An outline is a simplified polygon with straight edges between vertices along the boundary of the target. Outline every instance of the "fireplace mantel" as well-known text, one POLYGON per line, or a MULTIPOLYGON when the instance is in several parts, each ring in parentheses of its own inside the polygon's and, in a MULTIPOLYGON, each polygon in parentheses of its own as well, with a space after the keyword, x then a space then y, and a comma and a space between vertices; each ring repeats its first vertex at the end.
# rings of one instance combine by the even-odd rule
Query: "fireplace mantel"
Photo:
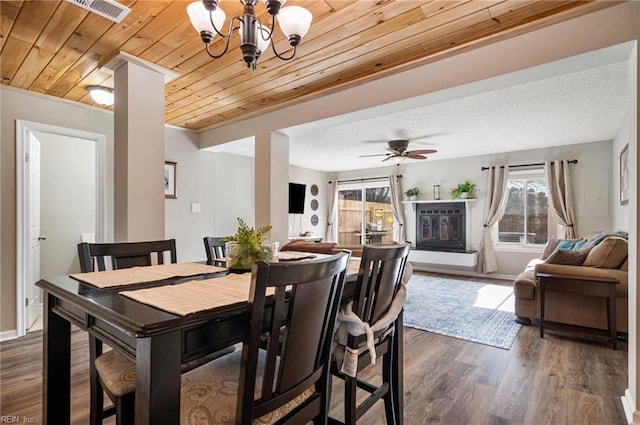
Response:
POLYGON ((477 200, 475 198, 461 199, 457 198, 459 199, 451 199, 429 200, 417 200, 403 201, 403 204, 410 204, 415 211, 415 208, 416 204, 431 203, 440 203, 461 202, 465 202, 467 205, 472 202, 474 202, 477 200))

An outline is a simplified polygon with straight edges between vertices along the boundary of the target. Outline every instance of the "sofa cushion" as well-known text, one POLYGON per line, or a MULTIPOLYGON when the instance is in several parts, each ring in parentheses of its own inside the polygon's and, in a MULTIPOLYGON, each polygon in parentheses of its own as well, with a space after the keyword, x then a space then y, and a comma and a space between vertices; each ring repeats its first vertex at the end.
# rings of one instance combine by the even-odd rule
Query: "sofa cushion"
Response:
POLYGON ((578 266, 583 264, 588 255, 591 250, 590 247, 586 249, 572 250, 563 250, 561 249, 554 252, 544 261, 549 264, 573 265, 578 266))
POLYGON ((627 257, 628 253, 628 244, 626 239, 614 236, 608 236, 601 242, 590 250, 589 254, 584 261, 583 265, 590 267, 607 268, 612 269, 619 268, 623 263, 627 257))

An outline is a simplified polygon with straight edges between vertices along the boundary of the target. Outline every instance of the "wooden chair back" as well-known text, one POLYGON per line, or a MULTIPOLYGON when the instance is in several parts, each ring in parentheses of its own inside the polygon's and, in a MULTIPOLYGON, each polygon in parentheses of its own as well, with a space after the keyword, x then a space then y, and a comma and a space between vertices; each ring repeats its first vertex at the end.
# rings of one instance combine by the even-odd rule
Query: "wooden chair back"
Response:
MULTIPOLYGON (((352 309, 355 314, 363 321, 372 325, 386 314, 400 286, 410 248, 410 243, 396 245, 378 245, 374 246, 364 245, 352 309)), ((357 347, 359 342, 365 340, 366 335, 353 338, 348 346, 357 347)))
POLYGON ((211 264, 215 261, 226 257, 226 243, 225 238, 221 237, 210 237, 208 236, 203 238, 207 258, 207 262, 211 264))
POLYGON ((165 264, 165 253, 168 253, 170 262, 177 263, 176 246, 175 239, 168 240, 118 243, 82 243, 78 244, 78 250, 81 272, 104 271, 109 269, 107 264, 110 264, 110 269, 120 269, 138 266, 148 266, 154 264, 165 264), (110 263, 107 261, 110 257, 110 263))
POLYGON ((286 423, 303 424, 314 418, 326 418, 329 398, 329 377, 331 348, 336 319, 349 260, 350 253, 342 252, 332 256, 309 261, 274 263, 256 262, 253 267, 251 283, 248 338, 243 346, 236 424, 251 424, 253 420, 289 402, 314 385, 315 393, 292 412, 286 423), (254 400, 259 351, 264 347, 265 330, 267 330, 266 357, 260 399, 254 400), (274 291, 273 302, 269 301, 268 289, 274 291))

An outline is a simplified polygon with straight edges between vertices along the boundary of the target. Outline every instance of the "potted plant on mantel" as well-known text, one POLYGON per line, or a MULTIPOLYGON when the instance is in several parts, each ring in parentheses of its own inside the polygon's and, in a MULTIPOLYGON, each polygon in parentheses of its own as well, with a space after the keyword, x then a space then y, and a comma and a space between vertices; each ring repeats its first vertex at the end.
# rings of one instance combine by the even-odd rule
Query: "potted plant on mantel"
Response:
POLYGON ((465 199, 470 198, 474 196, 474 192, 476 188, 476 185, 466 180, 465 179, 464 183, 459 184, 451 190, 451 195, 453 199, 465 199))
POLYGON ((226 246, 227 268, 231 271, 242 272, 251 271, 254 261, 264 261, 268 262, 277 261, 278 242, 265 243, 264 240, 266 234, 272 229, 271 225, 261 227, 257 229, 250 227, 240 218, 238 218, 239 227, 235 235, 226 237, 226 246))
POLYGON ((419 193, 419 189, 417 187, 413 187, 408 189, 404 192, 404 194, 408 200, 415 200, 417 197, 419 193))

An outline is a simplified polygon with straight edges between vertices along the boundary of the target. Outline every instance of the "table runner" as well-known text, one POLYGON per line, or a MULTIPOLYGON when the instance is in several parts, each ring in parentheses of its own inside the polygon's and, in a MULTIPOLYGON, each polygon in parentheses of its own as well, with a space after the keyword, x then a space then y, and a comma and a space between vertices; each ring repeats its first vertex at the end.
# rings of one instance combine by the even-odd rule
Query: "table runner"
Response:
MULTIPOLYGON (((171 313, 183 316, 201 311, 248 301, 251 282, 251 273, 236 274, 232 273, 225 276, 170 285, 127 291, 121 291, 120 294, 137 301, 171 313)), ((268 288, 267 292, 268 296, 274 293, 273 288, 268 288)))
POLYGON ((107 288, 137 284, 142 283, 159 281, 171 278, 184 277, 223 272, 227 268, 196 263, 171 263, 158 265, 95 272, 71 274, 70 277, 80 281, 102 289, 107 288))

